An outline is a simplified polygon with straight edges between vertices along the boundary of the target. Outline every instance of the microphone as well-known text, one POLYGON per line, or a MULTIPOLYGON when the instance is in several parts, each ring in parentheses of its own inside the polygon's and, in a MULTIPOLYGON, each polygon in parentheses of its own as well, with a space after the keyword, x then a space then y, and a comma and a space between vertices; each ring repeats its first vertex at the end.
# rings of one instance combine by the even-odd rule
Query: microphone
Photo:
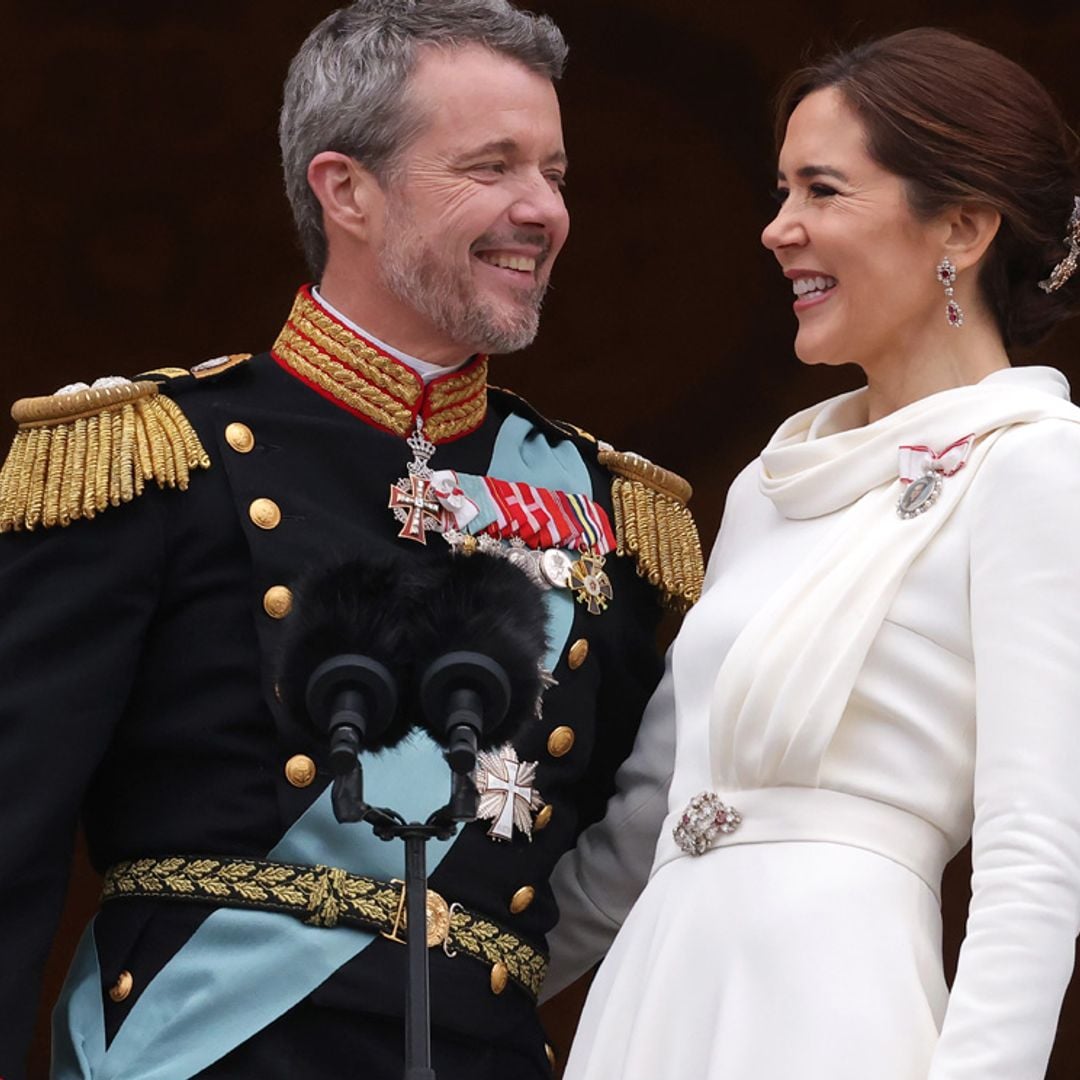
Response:
POLYGON ((384 558, 380 560, 352 561, 330 569, 313 570, 296 585, 294 609, 282 647, 278 683, 283 703, 295 718, 307 715, 316 728, 330 735, 329 759, 334 778, 333 804, 339 820, 359 820, 363 813, 362 776, 357 756, 360 752, 395 746, 410 732, 409 714, 398 709, 399 685, 407 684, 411 655, 408 631, 410 583, 398 559, 384 558))
POLYGON ((477 751, 509 739, 526 722, 535 717, 544 687, 541 664, 546 648, 546 610, 540 590, 523 571, 503 558, 478 553, 454 556, 445 566, 441 582, 433 588, 416 615, 414 664, 419 676, 419 721, 437 743, 445 747, 447 760, 456 774, 466 775, 474 771, 477 751))

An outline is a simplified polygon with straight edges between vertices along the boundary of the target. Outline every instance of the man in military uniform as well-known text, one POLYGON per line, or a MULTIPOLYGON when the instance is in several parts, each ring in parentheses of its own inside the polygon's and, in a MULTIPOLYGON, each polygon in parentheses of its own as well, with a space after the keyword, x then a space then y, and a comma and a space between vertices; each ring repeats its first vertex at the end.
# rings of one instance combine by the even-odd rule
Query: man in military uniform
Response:
MULTIPOLYGON (((482 759, 477 775, 487 814, 429 850, 430 886, 447 916, 430 949, 434 1065, 442 1079, 548 1076, 551 1064, 534 1008, 546 966, 545 935, 558 918, 548 875, 585 825, 599 816, 659 672, 652 641, 658 598, 685 608, 700 587, 700 553, 680 478, 542 417, 517 397, 487 386, 488 354, 522 349, 536 333, 541 298, 569 225, 560 189, 566 164, 555 88, 566 50, 556 26, 496 0, 361 0, 316 27, 291 66, 280 127, 287 185, 316 286, 302 288, 270 351, 83 386, 15 404, 19 431, 0 478, 0 578, 6 608, 0 634, 3 842, 0 846, 0 911, 5 963, 0 980, 0 1076, 21 1077, 40 968, 60 909, 76 823, 81 815, 92 860, 106 878, 102 908, 81 943, 53 1020, 55 1077, 400 1077, 406 956, 399 916, 402 846, 333 819, 325 737, 281 696, 277 653, 303 598, 295 586, 311 568, 391 551, 419 565, 482 550, 514 557, 545 587, 550 685, 540 717, 482 759)), ((421 820, 445 798, 449 775, 438 746, 418 735, 367 762, 367 800, 421 820)))

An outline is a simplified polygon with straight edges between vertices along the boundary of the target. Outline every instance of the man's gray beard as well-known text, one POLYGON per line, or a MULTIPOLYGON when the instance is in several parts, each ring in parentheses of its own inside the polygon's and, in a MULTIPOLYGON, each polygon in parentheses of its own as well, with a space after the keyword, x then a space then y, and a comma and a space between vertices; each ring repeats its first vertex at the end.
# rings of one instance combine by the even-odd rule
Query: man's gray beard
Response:
POLYGON ((384 285, 397 299, 413 308, 449 338, 485 353, 496 354, 515 352, 529 345, 538 333, 541 305, 547 284, 537 284, 529 293, 523 293, 522 302, 511 310, 483 304, 471 278, 440 261, 417 236, 410 223, 397 208, 389 208, 387 222, 387 239, 380 254, 380 271, 384 285))

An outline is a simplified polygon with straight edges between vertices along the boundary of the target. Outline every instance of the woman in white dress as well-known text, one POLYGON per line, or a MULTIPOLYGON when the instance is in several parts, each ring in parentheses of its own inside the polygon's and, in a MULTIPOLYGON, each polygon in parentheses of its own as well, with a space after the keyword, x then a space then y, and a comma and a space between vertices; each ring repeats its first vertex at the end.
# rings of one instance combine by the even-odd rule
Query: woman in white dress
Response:
POLYGON ((795 289, 796 354, 805 363, 860 364, 868 385, 792 416, 733 485, 701 600, 685 621, 616 800, 557 875, 564 917, 552 941, 558 981, 564 982, 593 959, 598 941, 622 919, 621 898, 662 803, 664 731, 675 730, 674 765, 649 879, 594 981, 565 1077, 581 1080, 1042 1080, 1080 926, 1080 421, 1063 376, 1049 368, 1011 368, 1009 350, 1038 340, 1076 305, 1080 223, 1075 141, 1040 84, 1001 55, 944 31, 917 30, 880 40, 797 73, 782 92, 777 214, 762 236, 795 289), (952 993, 941 971, 939 890, 943 866, 973 837, 973 899, 952 993))

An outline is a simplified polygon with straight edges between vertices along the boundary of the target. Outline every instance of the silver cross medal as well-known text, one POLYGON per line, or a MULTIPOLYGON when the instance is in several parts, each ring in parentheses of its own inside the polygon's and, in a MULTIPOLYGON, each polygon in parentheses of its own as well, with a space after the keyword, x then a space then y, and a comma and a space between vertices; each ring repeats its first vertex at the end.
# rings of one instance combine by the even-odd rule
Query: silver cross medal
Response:
POLYGON ((537 762, 520 762, 513 746, 508 743, 497 751, 481 751, 478 755, 474 781, 481 797, 477 813, 478 819, 492 820, 488 835, 496 840, 512 840, 514 825, 531 840, 534 813, 545 804, 534 785, 537 762))

